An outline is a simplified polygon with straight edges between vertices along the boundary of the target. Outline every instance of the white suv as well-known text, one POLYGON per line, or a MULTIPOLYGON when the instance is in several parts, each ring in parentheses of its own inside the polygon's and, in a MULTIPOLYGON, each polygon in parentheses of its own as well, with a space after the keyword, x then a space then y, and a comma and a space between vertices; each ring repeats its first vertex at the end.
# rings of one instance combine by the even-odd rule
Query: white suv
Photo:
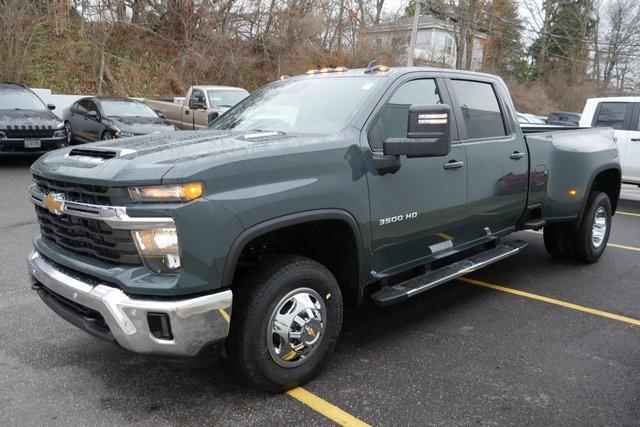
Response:
POLYGON ((640 97, 609 97, 607 98, 593 98, 587 100, 580 122, 580 127, 611 127, 615 130, 615 134, 619 150, 622 169, 622 182, 640 185, 640 97))

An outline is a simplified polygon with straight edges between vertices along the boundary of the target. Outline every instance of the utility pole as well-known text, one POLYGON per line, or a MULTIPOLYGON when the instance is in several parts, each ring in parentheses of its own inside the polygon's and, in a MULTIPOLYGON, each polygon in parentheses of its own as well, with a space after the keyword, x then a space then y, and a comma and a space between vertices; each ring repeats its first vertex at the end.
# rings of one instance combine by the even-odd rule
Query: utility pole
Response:
POLYGON ((408 48, 408 52, 407 67, 413 67, 413 61, 414 57, 417 38, 417 33, 420 14, 421 6, 421 0, 415 0, 415 6, 414 17, 412 26, 412 30, 409 49, 408 48))

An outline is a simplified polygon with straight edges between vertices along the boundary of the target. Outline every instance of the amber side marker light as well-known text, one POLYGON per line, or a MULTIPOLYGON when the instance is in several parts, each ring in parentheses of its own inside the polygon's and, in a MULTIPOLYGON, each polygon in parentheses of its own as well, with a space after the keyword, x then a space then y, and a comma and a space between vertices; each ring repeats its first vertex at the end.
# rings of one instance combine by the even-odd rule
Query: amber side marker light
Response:
POLYGON ((181 192, 184 199, 191 201, 201 197, 204 191, 202 183, 190 183, 182 186, 181 192))
POLYGON ((577 189, 571 189, 569 190, 569 194, 572 198, 573 197, 577 196, 578 192, 577 189))

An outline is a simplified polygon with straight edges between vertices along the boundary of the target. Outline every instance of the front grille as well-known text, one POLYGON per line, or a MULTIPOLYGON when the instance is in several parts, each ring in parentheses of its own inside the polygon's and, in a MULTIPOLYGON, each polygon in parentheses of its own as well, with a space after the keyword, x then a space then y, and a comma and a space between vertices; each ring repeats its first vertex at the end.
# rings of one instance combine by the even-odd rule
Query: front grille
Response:
POLYGON ((129 231, 113 229, 101 220, 84 218, 68 215, 54 215, 47 209, 39 206, 35 207, 42 235, 68 251, 104 262, 117 265, 143 265, 129 231))
POLYGON ((55 193, 61 193, 65 200, 80 202, 84 203, 108 205, 111 201, 110 193, 108 187, 93 185, 72 183, 45 178, 37 175, 33 175, 33 179, 44 194, 55 193))
POLYGON ((51 126, 26 126, 10 126, 3 130, 7 138, 48 138, 52 137, 56 129, 51 126))

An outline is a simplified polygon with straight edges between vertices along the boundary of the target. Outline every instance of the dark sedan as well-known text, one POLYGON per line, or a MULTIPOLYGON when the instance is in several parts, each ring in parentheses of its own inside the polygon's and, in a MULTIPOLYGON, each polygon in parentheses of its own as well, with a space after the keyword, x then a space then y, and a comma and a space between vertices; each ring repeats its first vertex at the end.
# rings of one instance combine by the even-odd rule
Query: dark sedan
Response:
POLYGON ((32 91, 23 85, 6 83, 0 85, 0 156, 15 155, 38 155, 50 150, 64 147, 67 143, 67 135, 62 122, 52 111, 56 106, 50 104, 46 104, 32 91))
POLYGON ((91 97, 81 99, 72 104, 64 113, 65 125, 73 141, 80 143, 150 134, 176 131, 175 127, 163 118, 164 117, 143 103, 134 99, 124 98, 91 97))

